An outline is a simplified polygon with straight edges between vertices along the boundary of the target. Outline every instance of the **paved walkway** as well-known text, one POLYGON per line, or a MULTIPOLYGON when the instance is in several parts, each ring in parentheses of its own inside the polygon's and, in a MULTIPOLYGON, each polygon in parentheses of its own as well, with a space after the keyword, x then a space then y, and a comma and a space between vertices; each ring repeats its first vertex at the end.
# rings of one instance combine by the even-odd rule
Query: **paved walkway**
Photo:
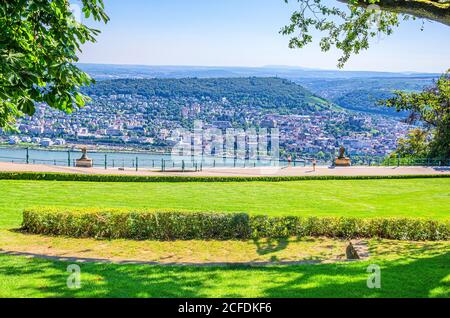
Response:
POLYGON ((87 174, 99 174, 132 175, 155 176, 166 175, 189 176, 312 176, 316 175, 323 176, 327 175, 338 176, 357 176, 390 175, 426 175, 430 174, 443 175, 443 174, 450 175, 450 167, 423 167, 419 166, 409 167, 369 167, 365 166, 339 167, 334 168, 323 166, 317 167, 315 172, 311 167, 283 167, 275 168, 271 167, 261 168, 205 168, 201 171, 196 172, 192 171, 182 172, 178 170, 161 172, 156 170, 142 168, 137 171, 130 168, 124 170, 120 170, 111 168, 107 169, 97 168, 82 168, 58 166, 51 165, 2 163, 0 161, 0 171, 19 172, 57 172, 87 174))

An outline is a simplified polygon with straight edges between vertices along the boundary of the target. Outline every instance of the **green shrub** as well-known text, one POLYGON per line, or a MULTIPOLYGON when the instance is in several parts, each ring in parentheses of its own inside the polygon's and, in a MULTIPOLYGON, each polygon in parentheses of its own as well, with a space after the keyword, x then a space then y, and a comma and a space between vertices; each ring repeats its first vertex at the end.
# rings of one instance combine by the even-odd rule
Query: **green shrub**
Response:
POLYGON ((238 182, 261 181, 273 182, 290 181, 315 180, 356 180, 379 179, 401 179, 424 178, 449 178, 450 174, 430 175, 402 175, 380 176, 258 176, 254 177, 232 176, 168 176, 144 176, 122 175, 85 174, 67 173, 22 172, 0 172, 0 180, 34 180, 57 181, 74 181, 97 182, 238 182))
POLYGON ((241 213, 209 213, 174 211, 166 210, 142 211, 136 210, 130 211, 115 209, 90 209, 68 210, 51 208, 35 209, 23 211, 23 229, 30 233, 54 235, 63 235, 73 237, 118 238, 164 240, 216 239, 220 240, 235 239, 245 239, 249 237, 249 218, 247 214, 241 213))
POLYGON ((131 210, 109 209, 78 209, 50 208, 46 207, 28 209, 23 212, 23 230, 29 233, 75 237, 85 237, 114 239, 118 238, 144 240, 189 240, 193 239, 206 240, 216 240, 274 238, 284 238, 294 236, 323 236, 335 238, 383 238, 401 240, 450 240, 450 222, 442 222, 424 219, 400 218, 371 218, 327 217, 305 217, 289 216, 273 217, 240 213, 193 212, 188 211, 162 210, 131 210))

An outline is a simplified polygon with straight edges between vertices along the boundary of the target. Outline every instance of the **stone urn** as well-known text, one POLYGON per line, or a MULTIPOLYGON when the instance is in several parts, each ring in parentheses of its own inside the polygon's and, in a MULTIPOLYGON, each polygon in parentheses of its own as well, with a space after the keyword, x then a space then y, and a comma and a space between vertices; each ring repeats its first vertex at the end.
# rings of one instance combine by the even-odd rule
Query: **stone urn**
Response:
POLYGON ((93 166, 93 160, 88 157, 87 154, 87 149, 88 148, 85 147, 81 148, 82 152, 82 154, 81 158, 76 160, 76 167, 92 168, 93 166))
POLYGON ((335 166, 342 167, 351 166, 351 162, 350 158, 346 157, 345 154, 345 148, 341 146, 339 150, 339 154, 337 159, 335 159, 335 166))

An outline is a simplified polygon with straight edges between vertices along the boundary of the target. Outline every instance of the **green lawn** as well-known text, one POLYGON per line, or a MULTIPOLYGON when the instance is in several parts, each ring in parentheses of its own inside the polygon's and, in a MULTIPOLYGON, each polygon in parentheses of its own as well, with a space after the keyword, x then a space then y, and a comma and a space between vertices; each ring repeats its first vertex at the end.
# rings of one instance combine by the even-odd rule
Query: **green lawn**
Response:
MULTIPOLYGON (((68 276, 66 269, 69 263, 38 259, 29 259, 24 257, 0 255, 0 297, 446 297, 450 297, 450 255, 447 244, 427 243, 418 247, 404 243, 397 254, 375 256, 370 261, 345 263, 287 266, 246 267, 242 266, 228 267, 215 267, 127 265, 88 263, 81 263, 81 288, 77 290, 67 288, 66 284, 68 276), (381 289, 371 289, 367 288, 367 266, 375 263, 381 267, 381 289)), ((378 244, 373 241, 372 246, 378 244)))
MULTIPOLYGON (((30 259, 20 256, 0 255, 0 297, 171 297, 175 296, 194 297, 366 297, 450 297, 450 256, 448 244, 425 243, 419 246, 414 243, 394 242, 390 246, 371 240, 371 248, 376 250, 370 260, 361 262, 288 266, 244 267, 217 267, 122 265, 87 263, 81 264, 82 286, 81 290, 71 290, 66 287, 67 271, 65 262, 40 259, 30 259), (369 289, 366 285, 368 264, 379 264, 382 271, 382 289, 369 289)), ((275 215, 327 215, 369 217, 383 216, 426 217, 444 220, 450 219, 450 179, 438 179, 358 180, 272 182, 200 183, 112 183, 0 180, 0 228, 5 230, 20 227, 23 208, 38 205, 54 205, 88 207, 104 207, 177 208, 201 210, 234 211, 275 215)))
POLYGON ((19 227, 23 208, 38 205, 59 205, 85 207, 136 207, 159 208, 177 208, 201 210, 229 211, 276 215, 304 215, 373 217, 382 216, 413 217, 428 217, 438 219, 450 219, 450 178, 436 179, 361 180, 329 180, 278 182, 193 183, 117 183, 34 181, 18 181, 0 180, 0 228, 19 227))

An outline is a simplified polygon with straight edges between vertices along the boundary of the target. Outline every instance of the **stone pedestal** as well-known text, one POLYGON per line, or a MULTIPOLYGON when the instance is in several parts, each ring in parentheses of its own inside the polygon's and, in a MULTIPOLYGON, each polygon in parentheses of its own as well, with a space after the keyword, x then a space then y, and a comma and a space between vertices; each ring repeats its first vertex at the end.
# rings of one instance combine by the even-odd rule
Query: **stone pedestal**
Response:
POLYGON ((76 162, 76 167, 92 168, 93 166, 93 160, 88 158, 84 159, 77 159, 76 162))
POLYGON ((81 158, 76 160, 76 167, 91 168, 93 167, 93 160, 87 157, 87 150, 84 146, 84 148, 82 148, 82 156, 81 158))
POLYGON ((335 161, 335 166, 336 166, 340 167, 339 166, 343 167, 347 166, 351 166, 351 160, 348 158, 337 158, 335 161))

